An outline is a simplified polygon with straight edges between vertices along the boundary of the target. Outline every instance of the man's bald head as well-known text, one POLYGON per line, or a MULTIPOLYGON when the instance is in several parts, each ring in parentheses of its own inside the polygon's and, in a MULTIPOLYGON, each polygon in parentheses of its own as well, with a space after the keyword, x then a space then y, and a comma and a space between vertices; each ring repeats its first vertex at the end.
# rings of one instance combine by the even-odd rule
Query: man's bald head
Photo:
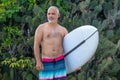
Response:
POLYGON ((48 8, 48 12, 50 9, 55 9, 59 15, 59 9, 55 6, 51 6, 48 8))

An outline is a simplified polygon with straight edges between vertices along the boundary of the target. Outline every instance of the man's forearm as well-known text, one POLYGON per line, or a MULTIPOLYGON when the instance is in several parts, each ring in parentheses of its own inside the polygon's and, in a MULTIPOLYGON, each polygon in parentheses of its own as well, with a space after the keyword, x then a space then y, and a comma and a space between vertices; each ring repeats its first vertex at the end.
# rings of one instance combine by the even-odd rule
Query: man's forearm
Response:
POLYGON ((40 62, 41 62, 40 56, 40 52, 39 47, 34 47, 34 55, 37 63, 40 62))

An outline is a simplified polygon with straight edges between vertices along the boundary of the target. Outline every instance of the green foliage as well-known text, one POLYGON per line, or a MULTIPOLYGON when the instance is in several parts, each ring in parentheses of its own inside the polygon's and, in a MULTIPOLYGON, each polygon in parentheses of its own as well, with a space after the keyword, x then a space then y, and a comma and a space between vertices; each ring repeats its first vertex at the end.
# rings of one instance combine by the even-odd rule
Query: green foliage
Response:
POLYGON ((3 30, 5 34, 5 35, 2 36, 5 36, 3 39, 2 47, 3 46, 5 47, 11 45, 15 42, 13 41, 19 42, 20 40, 19 41, 20 38, 18 37, 22 37, 22 35, 21 31, 20 31, 18 26, 12 26, 14 27, 9 26, 5 26, 3 29, 3 30), (8 34, 6 34, 6 33, 7 33, 8 34), (19 39, 18 40, 18 38, 19 38, 19 39))
POLYGON ((20 56, 20 58, 15 57, 9 58, 7 58, 1 62, 1 65, 8 67, 8 69, 10 69, 8 72, 10 73, 4 73, 3 76, 3 80, 7 80, 8 78, 8 76, 6 79, 6 76, 10 75, 10 78, 9 79, 12 80, 17 80, 21 78, 23 78, 23 80, 25 79, 28 80, 33 80, 33 79, 32 75, 37 72, 36 71, 34 68, 34 65, 33 64, 35 61, 29 57, 20 56))
POLYGON ((10 68, 19 68, 24 69, 25 68, 29 69, 33 67, 33 64, 29 57, 24 58, 22 55, 19 60, 17 57, 7 58, 1 62, 1 64, 6 66, 7 64, 9 67, 10 68))
POLYGON ((3 22, 7 21, 8 18, 12 18, 20 9, 19 4, 18 6, 16 0, 1 0, 0 7, 1 7, 0 10, 0 23, 3 22))

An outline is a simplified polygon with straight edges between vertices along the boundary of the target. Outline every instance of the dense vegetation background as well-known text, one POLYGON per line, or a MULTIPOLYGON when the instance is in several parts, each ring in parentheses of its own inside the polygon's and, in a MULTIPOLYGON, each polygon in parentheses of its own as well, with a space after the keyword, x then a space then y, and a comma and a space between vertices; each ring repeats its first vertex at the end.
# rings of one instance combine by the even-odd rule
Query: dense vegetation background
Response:
POLYGON ((75 72, 69 75, 68 76, 68 80, 120 80, 120 0, 0 0, 0 80, 38 80, 38 71, 36 71, 35 66, 35 62, 33 52, 34 32, 38 25, 47 21, 46 17, 46 13, 47 9, 50 5, 54 5, 58 7, 62 16, 59 19, 59 24, 66 27, 67 28, 69 32, 74 29, 80 26, 89 24, 95 26, 99 31, 100 40, 99 41, 99 45, 97 50, 94 56, 88 63, 83 66, 79 72, 75 72))

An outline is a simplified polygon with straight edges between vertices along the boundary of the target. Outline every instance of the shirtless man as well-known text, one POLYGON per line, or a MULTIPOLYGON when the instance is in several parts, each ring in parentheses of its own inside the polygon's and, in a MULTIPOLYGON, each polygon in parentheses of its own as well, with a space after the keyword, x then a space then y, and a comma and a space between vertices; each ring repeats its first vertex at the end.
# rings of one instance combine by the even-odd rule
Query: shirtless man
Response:
POLYGON ((64 61, 64 57, 63 55, 64 51, 62 45, 64 36, 69 32, 63 27, 57 23, 58 19, 60 16, 60 14, 58 8, 55 6, 51 6, 48 10, 47 12, 47 16, 48 22, 45 23, 38 26, 37 30, 36 28, 34 43, 34 53, 36 61, 36 69, 41 72, 39 72, 39 80, 66 80, 66 70, 64 61), (42 60, 40 57, 40 50, 39 46, 41 45, 42 49, 42 60))

